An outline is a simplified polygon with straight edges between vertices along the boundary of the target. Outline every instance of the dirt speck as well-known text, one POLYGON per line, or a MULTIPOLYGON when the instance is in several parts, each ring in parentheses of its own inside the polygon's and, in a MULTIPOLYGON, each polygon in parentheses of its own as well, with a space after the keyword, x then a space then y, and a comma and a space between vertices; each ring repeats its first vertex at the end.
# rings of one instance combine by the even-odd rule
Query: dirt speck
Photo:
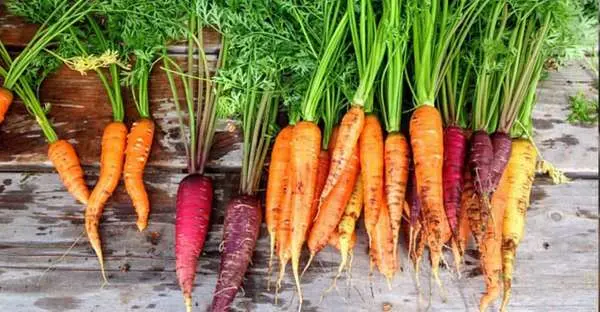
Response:
POLYGON ((120 271, 125 273, 129 271, 131 267, 129 263, 126 263, 122 264, 119 268, 120 271))
POLYGON ((4 179, 2 183, 4 184, 2 185, 9 186, 12 184, 12 180, 10 179, 4 179))
POLYGON ((153 304, 148 304, 146 307, 146 309, 154 309, 156 306, 156 304, 155 304, 151 303, 153 304))
POLYGON ((546 250, 548 250, 550 248, 550 244, 548 242, 544 242, 543 244, 543 248, 546 250))
POLYGON ((161 235, 159 232, 153 231, 147 237, 147 241, 151 243, 153 245, 158 245, 161 239, 161 235))

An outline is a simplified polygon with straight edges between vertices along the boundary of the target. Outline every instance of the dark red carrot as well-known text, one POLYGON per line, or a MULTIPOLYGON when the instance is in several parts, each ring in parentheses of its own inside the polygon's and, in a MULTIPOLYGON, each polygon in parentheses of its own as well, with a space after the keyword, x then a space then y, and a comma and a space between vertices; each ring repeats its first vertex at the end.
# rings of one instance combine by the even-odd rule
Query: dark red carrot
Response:
POLYGON ((507 133, 498 131, 491 135, 491 139, 493 148, 493 157, 490 169, 490 185, 491 191, 495 191, 495 190, 499 183, 501 177, 508 162, 511 152, 512 141, 510 137, 507 133))
POLYGON ((489 198, 490 190, 490 168, 494 154, 493 146, 490 137, 486 131, 481 130, 473 133, 471 140, 471 146, 470 151, 469 164, 476 192, 481 196, 485 196, 489 198))
POLYGON ((195 174, 190 174, 180 182, 177 194, 176 209, 175 245, 176 267, 177 278, 184 295, 185 303, 188 311, 191 311, 192 305, 192 299, 191 294, 194 281, 198 258, 203 247, 209 224, 211 211, 213 191, 212 183, 211 179, 203 175, 195 174))
POLYGON ((462 128, 454 126, 450 126, 445 129, 444 138, 444 165, 443 163, 444 206, 449 223, 454 235, 456 236, 458 225, 458 216, 460 212, 460 203, 463 184, 462 175, 466 155, 467 141, 465 133, 462 128))
POLYGON ((243 195, 230 200, 228 205, 224 222, 223 250, 217 284, 213 297, 211 311, 229 311, 229 307, 237 293, 252 257, 253 252, 259 235, 262 216, 260 201, 256 196, 243 195))

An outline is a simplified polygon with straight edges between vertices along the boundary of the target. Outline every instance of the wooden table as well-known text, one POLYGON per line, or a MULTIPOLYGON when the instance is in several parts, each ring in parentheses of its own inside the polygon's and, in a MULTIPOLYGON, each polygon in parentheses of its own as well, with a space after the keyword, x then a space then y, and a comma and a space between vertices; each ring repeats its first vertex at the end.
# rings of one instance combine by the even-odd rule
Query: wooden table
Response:
MULTIPOLYGON (((158 125, 153 150, 145 178, 151 195, 152 211, 148 229, 141 233, 136 230, 134 212, 121 184, 106 207, 101 229, 110 284, 103 288, 97 260, 83 233, 83 208, 67 194, 46 157, 46 146, 42 133, 20 103, 13 105, 4 124, 0 125, 0 311, 182 311, 184 307, 181 293, 176 281, 174 258, 174 199, 178 183, 184 175, 185 157, 173 104, 164 75, 157 69, 151 79, 151 110, 158 125)), ((547 178, 538 178, 534 187, 525 238, 518 251, 511 311, 593 311, 598 305, 598 131, 596 126, 588 127, 568 124, 568 96, 582 90, 597 98, 593 74, 580 63, 574 63, 553 73, 540 86, 535 114, 535 139, 544 157, 566 172, 574 181, 565 185, 552 185, 547 178)), ((320 253, 312 267, 303 278, 304 311, 381 311, 387 303, 395 311, 413 311, 427 308, 431 311, 475 311, 484 285, 474 246, 468 250, 464 269, 460 280, 452 270, 442 269, 446 303, 437 287, 430 287, 428 269, 421 271, 421 300, 418 300, 415 274, 404 253, 401 259, 404 270, 396 275, 390 291, 379 273, 369 279, 365 235, 361 225, 351 281, 340 279, 338 287, 319 302, 322 293, 330 284, 339 260, 337 252, 328 248, 320 253)), ((52 104, 50 115, 59 136, 73 143, 81 156, 89 185, 94 185, 98 172, 99 145, 102 128, 111 118, 110 108, 96 75, 81 76, 64 68, 47 80, 41 90, 41 99, 52 104)), ((215 199, 211 230, 199 263, 193 296, 197 311, 204 311, 210 302, 219 264, 218 246, 221 238, 224 203, 236 192, 239 178, 240 154, 239 134, 231 122, 221 121, 208 170, 215 181, 215 199)), ((242 291, 238 295, 233 306, 235 311, 274 311, 296 309, 297 305, 293 283, 289 277, 285 280, 278 305, 274 305, 274 293, 266 290, 268 242, 264 228, 242 291)), ((15 52, 29 39, 36 28, 4 13, 0 5, 0 39, 15 52)), ((214 33, 206 33, 212 61, 219 46, 214 33)), ((127 123, 131 123, 137 114, 129 101, 127 109, 127 123)), ((185 62, 178 49, 173 49, 174 57, 185 62)))

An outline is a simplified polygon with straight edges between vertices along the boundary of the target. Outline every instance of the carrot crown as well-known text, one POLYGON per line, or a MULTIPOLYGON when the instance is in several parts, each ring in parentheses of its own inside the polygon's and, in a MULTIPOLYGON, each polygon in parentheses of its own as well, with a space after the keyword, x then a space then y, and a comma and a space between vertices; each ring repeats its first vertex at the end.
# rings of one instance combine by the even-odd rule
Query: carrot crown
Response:
POLYGON ((406 14, 402 14, 405 7, 394 0, 385 3, 384 11, 388 12, 390 19, 390 29, 393 31, 387 43, 386 47, 388 63, 384 69, 383 78, 381 85, 381 99, 383 119, 388 132, 399 132, 401 128, 402 110, 404 75, 407 62, 407 48, 410 17, 406 14))
MULTIPOLYGON (((49 107, 43 107, 32 88, 29 77, 21 75, 14 86, 14 90, 21 99, 27 110, 36 120, 36 121, 42 130, 48 142, 52 143, 58 140, 58 137, 53 128, 51 123, 47 118, 46 114, 49 107)), ((6 67, 9 67, 13 64, 10 56, 4 45, 0 41, 0 58, 6 67)), ((9 72, 0 66, 0 76, 5 79, 9 76, 9 72)))
POLYGON ((434 100, 440 87, 451 60, 456 56, 475 20, 489 0, 458 1, 440 0, 423 1, 419 0, 409 0, 409 14, 414 19, 411 23, 413 43, 413 69, 414 73, 412 91, 417 105, 434 105, 434 100))

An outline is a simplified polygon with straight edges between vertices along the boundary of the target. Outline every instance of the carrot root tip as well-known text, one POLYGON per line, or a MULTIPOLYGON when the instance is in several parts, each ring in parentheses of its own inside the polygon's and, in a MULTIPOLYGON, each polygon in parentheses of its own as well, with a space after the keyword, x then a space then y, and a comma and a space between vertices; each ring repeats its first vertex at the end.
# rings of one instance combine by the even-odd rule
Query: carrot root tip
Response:
POLYGON ((184 298, 184 300, 186 308, 186 312, 192 312, 192 299, 190 295, 185 295, 184 298))

